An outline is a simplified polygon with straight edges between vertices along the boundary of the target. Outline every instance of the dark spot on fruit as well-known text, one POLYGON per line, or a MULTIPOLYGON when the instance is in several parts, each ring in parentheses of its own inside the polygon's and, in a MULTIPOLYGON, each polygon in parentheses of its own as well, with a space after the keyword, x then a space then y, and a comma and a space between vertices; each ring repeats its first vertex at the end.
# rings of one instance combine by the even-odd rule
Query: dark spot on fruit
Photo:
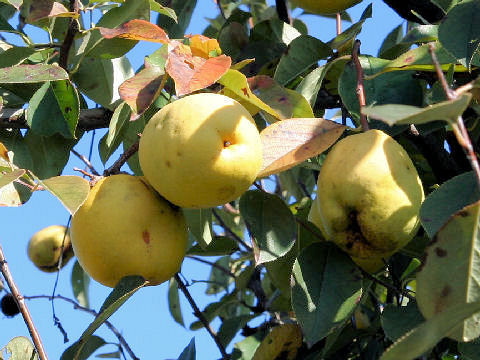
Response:
POLYGON ((167 160, 165 163, 165 165, 169 168, 171 168, 171 162, 167 160))
POLYGON ((148 231, 146 230, 145 229, 142 233, 142 237, 144 242, 147 244, 151 243, 150 242, 150 235, 148 231))
POLYGON ((450 286, 446 285, 442 290, 441 292, 441 296, 444 297, 448 296, 450 294, 451 290, 450 286))
POLYGON ((231 144, 231 142, 227 140, 223 142, 223 144, 224 148, 229 147, 231 144))
POLYGON ((278 103, 283 103, 287 102, 288 98, 284 97, 280 97, 278 101, 280 102, 278 103))
POLYGON ((447 251, 441 248, 437 247, 436 247, 434 251, 435 251, 436 255, 439 257, 443 257, 447 256, 447 251))
POLYGON ((1 310, 4 315, 8 317, 12 317, 16 315, 20 312, 20 310, 16 301, 13 295, 9 293, 5 295, 4 295, 1 301, 1 310))
POLYGON ((179 150, 176 155, 179 157, 181 157, 183 155, 179 150))

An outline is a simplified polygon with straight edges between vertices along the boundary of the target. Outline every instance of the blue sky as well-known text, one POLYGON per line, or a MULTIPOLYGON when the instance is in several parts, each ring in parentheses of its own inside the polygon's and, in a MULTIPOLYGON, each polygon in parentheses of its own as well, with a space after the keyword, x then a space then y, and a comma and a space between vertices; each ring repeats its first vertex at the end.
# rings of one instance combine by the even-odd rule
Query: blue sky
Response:
MULTIPOLYGON (((213 341, 204 330, 192 332, 179 326, 171 319, 167 305, 167 284, 143 289, 133 296, 110 320, 121 332, 137 356, 142 359, 175 359, 195 335, 197 351, 197 359, 213 359, 221 357, 213 341)), ((17 208, 0 208, 0 243, 6 255, 10 269, 21 292, 26 295, 51 295, 56 275, 43 273, 37 270, 27 258, 26 251, 28 240, 36 231, 53 224, 67 224, 68 213, 53 196, 45 192, 36 192, 24 206, 17 208)), ((402 23, 401 19, 380 0, 373 0, 373 18, 367 21, 359 37, 362 42, 362 53, 376 55, 384 37, 395 27, 402 23)), ((63 343, 63 335, 53 326, 51 303, 46 300, 32 300, 27 302, 34 321, 41 336, 50 359, 58 359, 68 345, 63 343)), ((56 313, 68 334, 71 343, 76 341, 93 319, 91 315, 74 309, 70 304, 56 301, 55 306, 56 313)), ((330 40, 335 34, 335 24, 333 20, 306 14, 300 18, 307 23, 310 34, 324 41, 330 40)), ((213 0, 198 0, 192 23, 186 32, 194 34, 201 33, 208 23, 205 18, 215 16, 218 12, 213 0)), ((0 314, 0 349, 14 336, 28 336, 28 332, 21 316, 7 318, 0 314)), ((186 259, 181 271, 188 280, 200 280, 209 278, 209 267, 186 259)), ((158 44, 140 43, 128 56, 135 70, 143 63, 143 57, 158 48, 158 44)), ((111 290, 92 281, 90 287, 90 306, 98 310, 111 290)), ((73 299, 70 284, 70 276, 73 260, 61 271, 57 293, 73 299)), ((201 308, 216 298, 206 296, 204 284, 196 284, 188 288, 201 308)), ((96 150, 98 142, 106 131, 102 130, 94 134, 94 149, 92 162, 99 171, 104 170, 96 150)), ((87 133, 75 149, 86 156, 93 133, 87 133)), ((185 322, 188 326, 195 319, 187 302, 182 298, 182 306, 185 322)), ((84 167, 75 156, 71 156, 64 173, 73 174, 73 167, 84 167)), ((365 1, 349 11, 355 22, 369 2, 365 1)), ((116 342, 116 339, 108 329, 103 327, 95 333, 108 341, 116 342)), ((110 345, 101 349, 98 353, 115 351, 117 347, 110 345)), ((293 15, 298 15, 300 11, 295 11, 293 15)), ((214 322, 214 327, 218 328, 218 323, 214 322)), ((345 28, 349 25, 344 23, 345 28)))

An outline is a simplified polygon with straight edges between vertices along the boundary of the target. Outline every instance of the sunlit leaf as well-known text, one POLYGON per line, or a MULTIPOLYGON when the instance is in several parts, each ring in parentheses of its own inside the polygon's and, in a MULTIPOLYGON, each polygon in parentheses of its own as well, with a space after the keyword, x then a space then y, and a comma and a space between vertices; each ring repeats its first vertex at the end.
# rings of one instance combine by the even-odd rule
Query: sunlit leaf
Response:
POLYGON ((70 12, 62 3, 51 0, 36 0, 31 3, 28 16, 26 20, 29 24, 45 18, 64 17, 68 17, 77 18, 78 14, 74 12, 70 12))
POLYGON ((213 240, 212 231, 212 214, 211 209, 183 209, 189 231, 191 231, 197 241, 204 250, 213 240))
POLYGON ((302 333, 300 327, 296 324, 282 324, 282 325, 274 327, 270 333, 266 336, 256 350, 252 360, 267 360, 280 358, 287 360, 291 360, 295 359, 298 350, 302 345, 302 333))
POLYGON ((98 27, 102 36, 105 38, 109 39, 117 37, 133 40, 140 40, 152 42, 167 43, 169 40, 168 36, 164 30, 158 26, 149 22, 149 21, 138 19, 133 19, 113 29, 98 27))
POLYGON ((0 74, 0 83, 12 84, 27 83, 33 83, 60 80, 65 80, 69 78, 68 74, 64 69, 57 65, 41 64, 36 64, 34 65, 19 65, 1 69, 0 74))
POLYGON ((80 305, 89 308, 89 289, 90 277, 85 272, 77 260, 72 268, 71 279, 72 289, 75 297, 80 305))
POLYGON ((4 174, 0 173, 0 188, 1 188, 9 184, 23 176, 25 174, 25 170, 23 169, 15 169, 14 171, 8 172, 4 174))
MULTIPOLYGON (((38 360, 39 358, 34 346, 31 341, 27 338, 22 336, 18 336, 10 340, 6 346, 6 350, 7 354, 12 355, 8 358, 11 360, 38 360)), ((2 355, 0 349, 0 358, 2 355)))
POLYGON ((222 51, 218 42, 217 39, 213 39, 202 35, 196 35, 192 36, 186 36, 189 40, 189 45, 193 56, 201 57, 206 59, 217 56, 222 54, 222 51))
POLYGON ((90 190, 90 186, 88 181, 78 176, 64 175, 42 180, 38 180, 41 185, 55 196, 56 196, 69 212, 73 215, 83 203, 86 199, 90 190))
POLYGON ((288 169, 312 157, 321 153, 330 147, 342 134, 346 126, 327 120, 318 118, 305 118, 303 119, 290 119, 275 123, 267 127, 261 132, 261 136, 263 147, 263 165, 258 177, 265 177, 288 169))

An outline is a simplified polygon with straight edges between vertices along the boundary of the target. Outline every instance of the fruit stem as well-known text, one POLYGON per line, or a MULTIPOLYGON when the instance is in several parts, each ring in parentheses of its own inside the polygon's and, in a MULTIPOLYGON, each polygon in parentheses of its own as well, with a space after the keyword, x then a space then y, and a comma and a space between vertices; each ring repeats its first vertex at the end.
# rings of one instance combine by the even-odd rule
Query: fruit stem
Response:
POLYGON ((128 148, 120 157, 109 169, 105 170, 103 175, 106 176, 117 174, 119 173, 122 166, 127 162, 129 158, 135 154, 138 150, 139 146, 139 141, 137 141, 128 148))
POLYGON ((361 41, 357 39, 353 45, 352 58, 354 62, 356 68, 357 76, 357 85, 356 92, 358 99, 360 107, 360 122, 363 133, 369 130, 369 126, 366 115, 362 114, 362 109, 366 104, 366 98, 364 84, 364 76, 363 69, 360 62, 359 57, 361 41))
POLYGON ((341 34, 342 32, 341 13, 336 13, 336 30, 337 36, 341 34))
MULTIPOLYGON (((469 135, 464 123, 462 116, 460 114, 456 120, 451 123, 453 131, 459 144, 461 145, 470 164, 476 176, 477 185, 480 190, 480 166, 469 135)), ((435 53, 435 43, 429 43, 429 51, 437 73, 438 78, 444 90, 448 100, 455 100, 458 96, 457 92, 451 89, 448 84, 440 64, 435 53)))
POLYGON ((187 299, 194 312, 194 315, 198 318, 215 342, 221 354, 223 359, 229 359, 229 356, 226 351, 224 346, 211 327, 208 321, 198 307, 183 281, 180 277, 178 273, 174 277, 177 282, 179 288, 183 293, 187 299))
POLYGON ((2 248, 0 244, 0 266, 1 272, 6 281, 9 288, 12 294, 16 300, 21 313, 27 326, 37 352, 39 356, 40 360, 48 360, 48 357, 43 346, 40 336, 33 322, 31 315, 22 295, 21 295, 17 286, 9 269, 9 268, 2 248))

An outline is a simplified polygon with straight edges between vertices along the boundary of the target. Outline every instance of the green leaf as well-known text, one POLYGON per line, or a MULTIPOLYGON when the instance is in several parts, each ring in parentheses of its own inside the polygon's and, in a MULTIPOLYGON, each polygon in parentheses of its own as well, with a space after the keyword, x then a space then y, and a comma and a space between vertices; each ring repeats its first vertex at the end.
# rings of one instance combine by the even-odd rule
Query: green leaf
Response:
MULTIPOLYGON (((333 49, 338 49, 342 50, 342 48, 349 47, 353 44, 353 41, 361 31, 364 23, 367 19, 372 17, 372 4, 369 4, 363 13, 359 21, 351 26, 340 34, 338 35, 332 40, 327 44, 333 49)), ((349 48, 347 52, 352 52, 349 48)))
POLYGON ((165 6, 159 4, 157 1, 153 0, 149 0, 151 12, 152 11, 158 12, 158 13, 169 17, 176 22, 178 22, 177 16, 174 10, 165 6))
POLYGON ((122 57, 114 59, 105 59, 93 57, 85 57, 78 70, 73 76, 73 80, 84 94, 97 103, 109 109, 113 110, 116 106, 116 101, 120 99, 118 91, 118 86, 126 80, 134 75, 134 72, 129 61, 126 57, 122 57))
POLYGON ((206 293, 207 295, 217 294, 227 289, 229 284, 233 282, 233 277, 229 276, 226 272, 221 270, 220 268, 230 271, 230 256, 224 256, 215 261, 216 266, 212 267, 207 286, 206 293))
POLYGON ((479 339, 474 340, 474 341, 466 343, 459 343, 457 346, 459 352, 460 352, 462 360, 479 360, 480 358, 480 339, 479 339))
POLYGON ((0 173, 0 188, 1 188, 9 184, 23 176, 25 174, 25 170, 23 169, 15 169, 14 171, 8 172, 4 174, 0 173))
MULTIPOLYGON (((13 66, 18 65, 26 59, 36 52, 34 48, 26 47, 14 46, 0 53, 0 68, 10 67, 13 66)), ((1 30, 1 24, 0 27, 1 30)), ((0 18, 1 20, 1 15, 0 18)))
POLYGON ((444 20, 440 24, 438 31, 439 40, 447 51, 454 55, 459 62, 470 70, 475 56, 478 64, 478 54, 480 43, 480 3, 476 0, 465 0, 452 8, 448 13, 444 20))
POLYGON ((330 243, 313 243, 302 251, 295 262, 293 269, 292 306, 308 344, 312 345, 349 320, 360 298, 362 291, 361 275, 357 267, 348 256, 330 243))
POLYGON ((327 58, 333 54, 332 50, 328 45, 313 37, 308 35, 302 35, 297 37, 289 44, 287 53, 283 55, 275 71, 274 79, 282 85, 285 85, 294 79, 320 60, 327 58))
POLYGON ((437 232, 447 221, 452 215, 466 206, 480 200, 480 191, 475 176, 473 172, 468 172, 457 176, 447 181, 429 195, 424 201, 420 210, 420 218, 422 225, 431 239, 437 232))
POLYGON ((86 199, 90 190, 89 182, 85 179, 78 176, 67 175, 63 175, 43 180, 38 180, 43 187, 59 199, 59 200, 73 216, 86 199))
MULTIPOLYGON (((202 312, 205 318, 209 323, 215 319, 215 318, 221 314, 223 315, 227 312, 226 309, 234 305, 236 309, 239 303, 235 293, 231 293, 223 296, 219 301, 208 304, 202 312)), ((194 321, 190 326, 190 330, 197 330, 203 328, 204 325, 199 321, 194 321)))
POLYGON ((168 6, 176 13, 177 17, 176 21, 169 16, 160 15, 157 19, 157 25, 158 25, 167 32, 170 38, 182 38, 184 35, 187 28, 190 23, 193 12, 196 6, 197 0, 174 0, 168 2, 168 6))
POLYGON ((428 107, 422 108, 414 106, 397 104, 372 106, 366 107, 362 109, 362 113, 372 118, 380 120, 390 125, 413 124, 423 124, 438 120, 444 120, 448 122, 454 122, 468 107, 472 98, 471 93, 465 93, 454 100, 450 100, 434 104, 428 107))
POLYGON ((314 70, 305 76, 296 89, 296 91, 303 95, 312 107, 314 107, 317 97, 318 93, 321 88, 324 78, 329 68, 329 64, 319 67, 314 70))
POLYGON ((90 278, 86 272, 82 268, 78 261, 76 261, 72 269, 71 278, 71 282, 73 293, 78 302, 81 306, 89 308, 89 288, 90 278))
MULTIPOLYGON (((11 360, 39 360, 38 355, 32 342, 27 338, 22 336, 18 336, 10 340, 6 346, 7 355, 8 354, 12 355, 8 358, 11 360)), ((0 355, 1 357, 1 350, 0 355)))
POLYGON ((80 346, 79 342, 74 343, 70 347, 65 350, 60 359, 61 360, 85 360, 89 358, 93 353, 101 347, 107 344, 103 339, 97 336, 91 336, 80 346))
POLYGON ((214 236, 212 240, 205 248, 198 244, 192 247, 187 251, 187 255, 198 256, 217 256, 230 255, 239 249, 237 241, 229 237, 225 236, 214 236))
MULTIPOLYGON (((70 354, 82 354, 82 352, 91 341, 93 333, 138 290, 149 284, 140 276, 128 276, 123 278, 122 278, 115 288, 111 292, 103 304, 96 318, 83 333, 79 340, 70 347, 64 354, 70 350, 70 354)), ((71 358, 67 357, 64 358, 62 354, 62 360, 71 358)))
POLYGON ((386 305, 381 315, 381 323, 384 330, 385 334, 391 341, 395 342, 405 334, 419 325, 425 320, 419 310, 415 301, 410 301, 406 306, 398 306, 391 304, 386 305))
POLYGON ((422 355, 453 330, 464 320, 476 313, 480 311, 480 302, 474 302, 474 303, 454 305, 445 311, 437 315, 423 323, 400 339, 389 348, 382 356, 379 360, 412 360, 422 355))
POLYGON ((172 277, 169 282, 168 296, 168 300, 169 310, 171 315, 175 322, 179 324, 184 327, 184 322, 181 307, 180 305, 178 284, 174 277, 172 277))
POLYGON ((239 202, 240 212, 244 220, 254 239, 254 252, 257 265, 265 262, 272 261, 284 255, 290 250, 294 243, 296 234, 296 225, 294 216, 283 200, 277 196, 258 190, 247 191, 241 198, 239 202))
POLYGON ((99 151, 101 160, 104 165, 110 157, 120 145, 122 141, 123 129, 128 126, 128 122, 131 114, 131 109, 124 101, 116 107, 109 124, 109 130, 107 134, 102 138, 99 144, 99 151))
POLYGON ((188 228, 192 233, 201 247, 205 249, 213 240, 212 231, 212 213, 211 209, 182 209, 185 216, 188 228))
POLYGON ((410 44, 406 44, 402 42, 404 25, 402 24, 392 30, 387 36, 384 40, 378 52, 378 57, 385 59, 393 59, 401 54, 410 48, 410 44))
POLYGON ((1 69, 0 74, 0 84, 10 84, 33 83, 49 81, 66 80, 69 78, 68 73, 62 68, 57 65, 39 64, 33 65, 18 65, 1 69))
MULTIPOLYGON (((422 267, 416 277, 417 289, 416 298, 420 309, 425 318, 429 319, 437 314, 445 312, 451 307, 458 304, 466 305, 473 302, 480 301, 480 270, 477 265, 480 261, 480 201, 464 208, 453 216, 439 231, 433 241, 427 248, 422 267)), ((471 341, 480 335, 480 329, 477 324, 480 320, 479 314, 463 322, 462 326, 457 326, 455 330, 447 335, 458 341, 471 341)))
POLYGON ((74 86, 69 81, 45 82, 35 93, 30 100, 27 115, 27 123, 32 131, 39 135, 48 136, 58 133, 67 138, 76 138, 75 134, 78 121, 80 108, 78 95, 74 86))
MULTIPOLYGON (((374 104, 378 106, 384 104, 399 104, 421 106, 423 99, 423 90, 418 81, 412 77, 413 73, 409 72, 393 72, 373 79, 364 81, 364 85, 367 105, 374 104)), ((343 102, 348 110, 356 119, 360 119, 360 108, 357 95, 355 90, 357 85, 357 74, 355 66, 353 62, 349 62, 345 67, 344 71, 339 80, 338 90, 343 102)), ((388 61, 383 59, 361 56, 360 61, 361 65, 366 76, 376 73, 385 66, 388 61)))
POLYGON ((232 354, 232 360, 251 360, 254 355, 256 350, 259 346, 266 334, 266 330, 260 330, 251 336, 247 337, 241 341, 236 343, 234 346, 234 350, 232 354))
POLYGON ((194 360, 196 359, 196 355, 195 340, 193 337, 190 342, 187 346, 182 352, 179 357, 178 360, 194 360))
POLYGON ((222 344, 223 344, 226 348, 236 335, 238 331, 244 327, 248 322, 258 315, 239 315, 241 316, 236 316, 223 320, 222 324, 219 329, 217 336, 222 344))

